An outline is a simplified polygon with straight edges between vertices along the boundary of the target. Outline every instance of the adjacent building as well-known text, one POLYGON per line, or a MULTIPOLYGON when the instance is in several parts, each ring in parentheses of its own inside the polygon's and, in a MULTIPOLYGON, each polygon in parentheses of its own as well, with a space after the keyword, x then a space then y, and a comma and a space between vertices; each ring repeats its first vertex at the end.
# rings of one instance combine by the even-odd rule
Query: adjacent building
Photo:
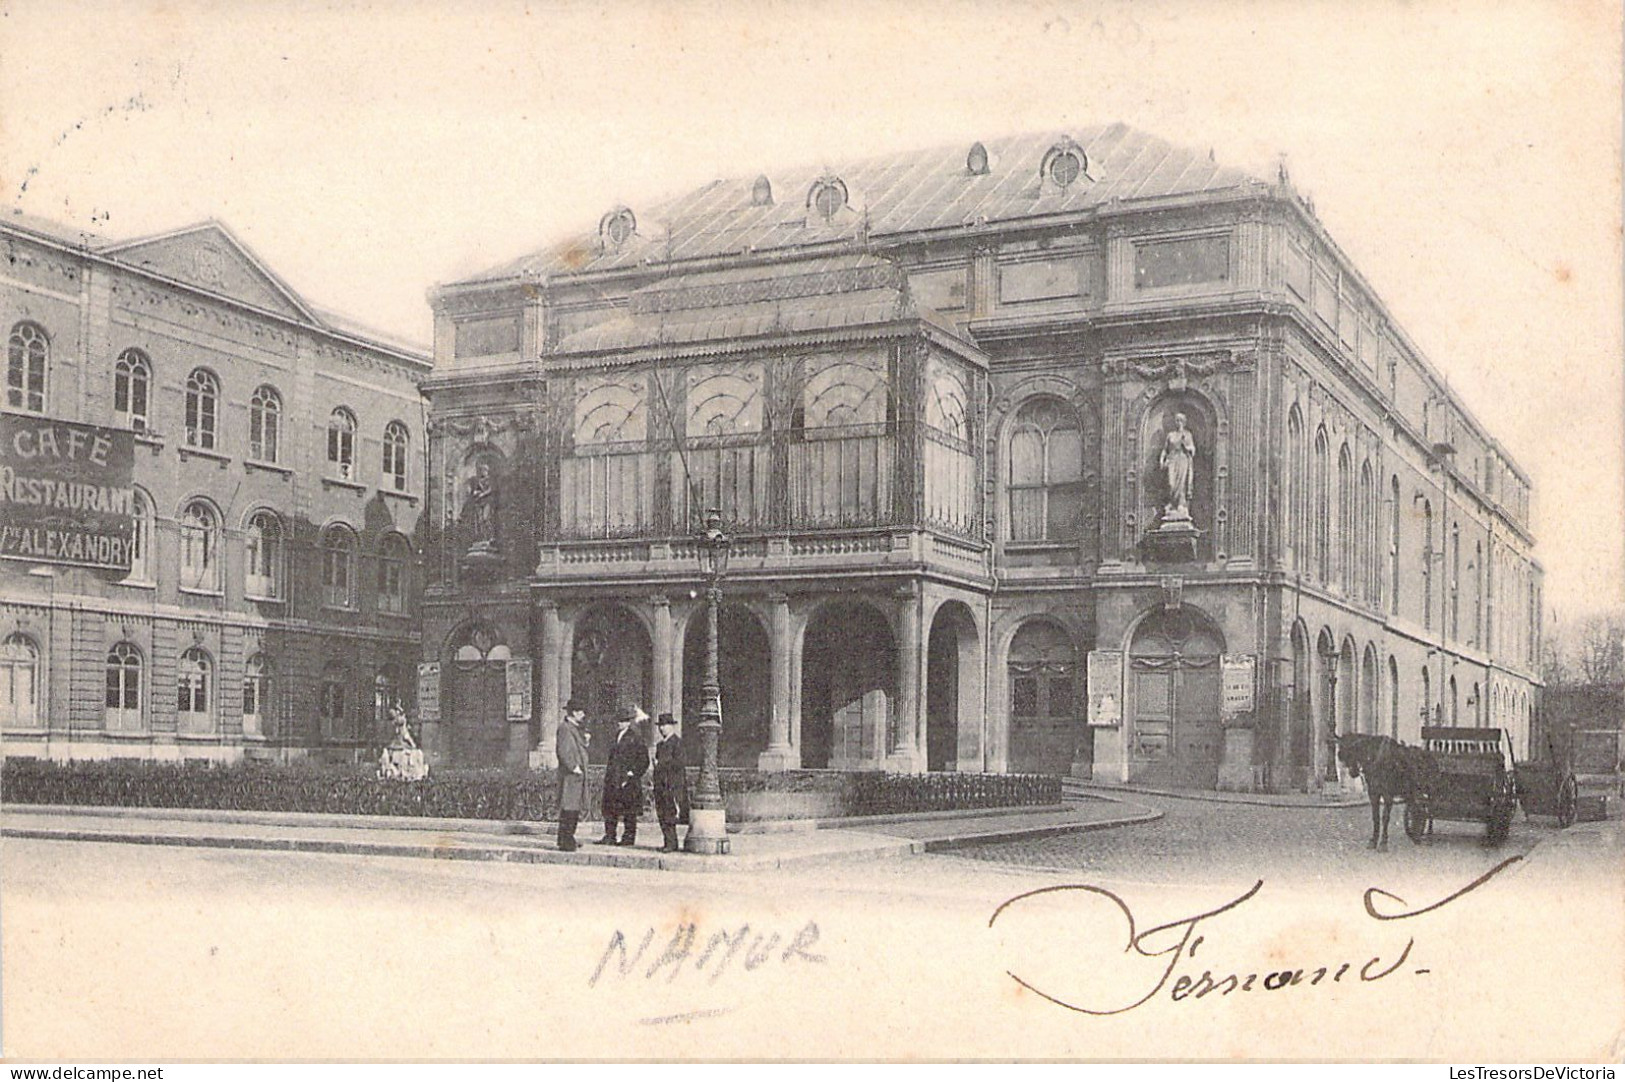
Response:
POLYGON ((9 335, 2 408, 20 432, 32 417, 130 432, 134 448, 129 574, 10 557, 0 560, 0 722, 5 754, 14 756, 215 761, 317 754, 346 757, 382 743, 382 715, 393 700, 412 703, 419 647, 419 527, 425 492, 424 405, 417 386, 431 368, 425 352, 310 306, 216 221, 138 240, 110 241, 28 217, 0 219, 0 327, 9 335))
POLYGON ((609 206, 594 230, 434 292, 423 642, 426 744, 440 763, 522 763, 534 747, 544 762, 561 702, 575 694, 603 721, 624 701, 695 717, 703 654, 703 592, 695 540, 707 508, 720 508, 733 543, 721 623, 724 763, 751 767, 1046 772, 1197 787, 1291 790, 1336 783, 1332 731, 1386 732, 1414 742, 1426 723, 1506 727, 1524 756, 1537 700, 1541 577, 1529 527, 1530 481, 1411 341, 1285 175, 1259 179, 1119 123, 1061 134, 1016 137, 715 182, 652 207, 609 206))

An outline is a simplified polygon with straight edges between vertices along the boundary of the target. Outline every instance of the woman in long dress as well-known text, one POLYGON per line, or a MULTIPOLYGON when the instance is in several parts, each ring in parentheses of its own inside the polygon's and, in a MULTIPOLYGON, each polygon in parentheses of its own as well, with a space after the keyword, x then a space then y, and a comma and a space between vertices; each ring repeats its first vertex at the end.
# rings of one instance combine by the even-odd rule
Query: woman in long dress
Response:
POLYGON ((1174 419, 1175 427, 1167 432, 1158 465, 1165 471, 1168 486, 1169 500, 1164 514, 1188 516, 1195 448, 1193 435, 1187 427, 1187 416, 1183 413, 1176 413, 1174 419))

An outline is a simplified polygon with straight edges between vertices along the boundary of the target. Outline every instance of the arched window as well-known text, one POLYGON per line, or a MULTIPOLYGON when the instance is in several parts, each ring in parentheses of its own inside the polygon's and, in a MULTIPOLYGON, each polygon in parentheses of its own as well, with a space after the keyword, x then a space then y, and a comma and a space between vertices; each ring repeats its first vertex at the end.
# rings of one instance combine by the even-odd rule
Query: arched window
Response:
POLYGON ((1285 545, 1290 551, 1290 567, 1299 568, 1305 565, 1307 555, 1303 538, 1305 481, 1305 439, 1301 415, 1295 403, 1289 412, 1287 428, 1287 464, 1283 479, 1282 508, 1285 519, 1285 545))
POLYGON ((11 409, 36 413, 45 412, 49 345, 49 340, 42 328, 36 324, 24 321, 13 325, 9 340, 6 392, 6 406, 11 409))
POLYGON ((283 529, 278 515, 268 510, 255 511, 248 521, 245 542, 246 550, 245 593, 249 598, 279 600, 283 598, 283 529))
POLYGON ((321 679, 319 702, 320 721, 324 737, 330 740, 347 741, 355 738, 355 726, 346 691, 348 679, 343 666, 338 662, 329 662, 324 668, 321 679))
POLYGON ((204 734, 212 732, 214 728, 211 710, 212 663, 207 653, 199 647, 193 647, 183 653, 177 673, 177 732, 184 734, 204 734))
POLYGON ((32 639, 20 633, 13 633, 0 643, 0 729, 32 729, 40 727, 39 698, 40 652, 32 639))
POLYGON ((1014 421, 1009 444, 1009 538, 1015 541, 1061 541, 1077 539, 1080 530, 1082 499, 1082 434, 1075 410, 1056 399, 1036 399, 1024 405, 1014 421))
POLYGON ((149 426, 149 411, 151 371, 150 361, 140 349, 130 348, 123 351, 115 361, 114 384, 114 411, 117 421, 136 431, 145 431, 149 426))
POLYGON ((270 726, 266 723, 271 716, 270 704, 272 700, 271 662, 264 654, 256 653, 248 659, 244 672, 242 700, 242 731, 245 736, 260 737, 272 735, 270 726))
POLYGON ((201 368, 193 371, 188 377, 185 387, 185 421, 187 446, 211 451, 216 447, 218 418, 219 382, 211 372, 201 368))
POLYGON ((330 476, 344 480, 353 480, 355 475, 355 438, 357 423, 354 415, 345 407, 337 407, 330 416, 327 432, 327 456, 330 476))
POLYGON ((135 646, 125 641, 113 646, 106 659, 105 727, 112 731, 139 731, 143 729, 142 700, 143 667, 141 654, 135 646))
POLYGON ((1483 645, 1484 602, 1484 588, 1485 576, 1483 546, 1482 541, 1475 541, 1472 570, 1474 579, 1473 632, 1472 642, 1476 645, 1483 645))
POLYGON ((323 600, 326 605, 341 608, 355 608, 355 575, 356 543, 354 535, 347 527, 333 525, 325 531, 322 538, 323 600))
POLYGON ((153 506, 150 498, 141 488, 134 488, 132 494, 132 529, 131 570, 124 580, 125 584, 146 585, 152 584, 153 506))
POLYGON ((392 421, 385 427, 383 447, 383 475, 386 484, 396 491, 406 491, 408 482, 408 460, 409 434, 405 425, 398 421, 392 421))
POLYGON ((184 507, 181 517, 180 589, 198 592, 219 592, 221 588, 220 569, 220 520, 212 505, 202 500, 193 500, 184 507))
POLYGON ((1387 676, 1389 697, 1388 706, 1388 714, 1389 730, 1387 735, 1394 739, 1399 739, 1400 711, 1400 695, 1398 665, 1397 660, 1394 656, 1390 655, 1387 668, 1387 676))
POLYGON ((380 611, 399 614, 407 612, 408 576, 410 549, 405 538, 398 534, 385 535, 380 545, 378 576, 378 606, 380 611))
POLYGON ((250 444, 249 457, 255 461, 274 463, 279 462, 280 440, 280 423, 282 404, 279 393, 270 385, 262 385, 255 390, 250 402, 250 444))
POLYGON ((1425 664, 1421 669, 1420 692, 1420 704, 1419 713, 1421 726, 1429 726, 1435 724, 1434 719, 1435 712, 1431 692, 1431 677, 1428 669, 1425 664))
POLYGON ((1434 552, 1433 512, 1430 500, 1423 500, 1423 541, 1421 553, 1421 586, 1423 602, 1424 628, 1431 629, 1433 616, 1432 571, 1434 552))
POLYGON ((1314 448, 1313 473, 1313 500, 1311 514, 1314 537, 1314 572, 1317 579, 1323 583, 1330 581, 1330 523, 1331 513, 1329 447, 1325 428, 1317 430, 1314 448))

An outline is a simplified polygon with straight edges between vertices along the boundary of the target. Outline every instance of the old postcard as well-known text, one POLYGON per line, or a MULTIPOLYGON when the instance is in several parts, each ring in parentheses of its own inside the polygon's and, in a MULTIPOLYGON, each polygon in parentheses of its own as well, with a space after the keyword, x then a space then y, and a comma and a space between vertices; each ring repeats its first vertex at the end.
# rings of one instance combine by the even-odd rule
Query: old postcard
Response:
POLYGON ((1617 1064, 1625 1050, 1625 392, 1621 337, 1621 10, 1614 2, 1124 3, 66 3, 0 0, 0 330, 9 336, 0 424, 0 675, 3 1051, 9 1061, 867 1060, 1300 1061, 1617 1064))

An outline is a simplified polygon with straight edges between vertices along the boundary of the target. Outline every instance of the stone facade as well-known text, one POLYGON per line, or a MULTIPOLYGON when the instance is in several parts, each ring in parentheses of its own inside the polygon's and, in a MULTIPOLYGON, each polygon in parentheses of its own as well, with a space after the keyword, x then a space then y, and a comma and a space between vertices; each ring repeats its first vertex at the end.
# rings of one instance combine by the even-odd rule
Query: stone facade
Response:
POLYGON ((582 694, 602 723, 622 700, 696 717, 703 593, 694 539, 705 507, 720 507, 734 542, 721 621, 725 764, 846 769, 1040 771, 1197 787, 1304 789, 1337 782, 1330 729, 1418 737, 1424 719, 1507 728, 1524 756, 1538 702, 1540 575, 1528 526, 1529 481, 1417 351, 1283 174, 1265 182, 1119 125, 901 155, 826 171, 720 182, 645 212, 614 208, 593 233, 435 292, 436 374, 432 380, 423 658, 440 666, 438 714, 425 746, 441 762, 519 763, 548 745, 563 699, 582 694), (531 703, 514 709, 527 661, 531 703))
POLYGON ((138 565, 128 577, 0 560, 0 708, 7 756, 223 761, 309 754, 371 758, 388 737, 387 700, 412 704, 418 653, 418 532, 425 480, 422 400, 416 386, 429 370, 428 356, 311 309, 218 223, 211 222, 140 241, 113 243, 29 218, 0 223, 8 263, 0 269, 0 322, 12 337, 4 409, 135 431, 138 565), (16 343, 42 340, 42 394, 29 397, 30 364, 16 343))

